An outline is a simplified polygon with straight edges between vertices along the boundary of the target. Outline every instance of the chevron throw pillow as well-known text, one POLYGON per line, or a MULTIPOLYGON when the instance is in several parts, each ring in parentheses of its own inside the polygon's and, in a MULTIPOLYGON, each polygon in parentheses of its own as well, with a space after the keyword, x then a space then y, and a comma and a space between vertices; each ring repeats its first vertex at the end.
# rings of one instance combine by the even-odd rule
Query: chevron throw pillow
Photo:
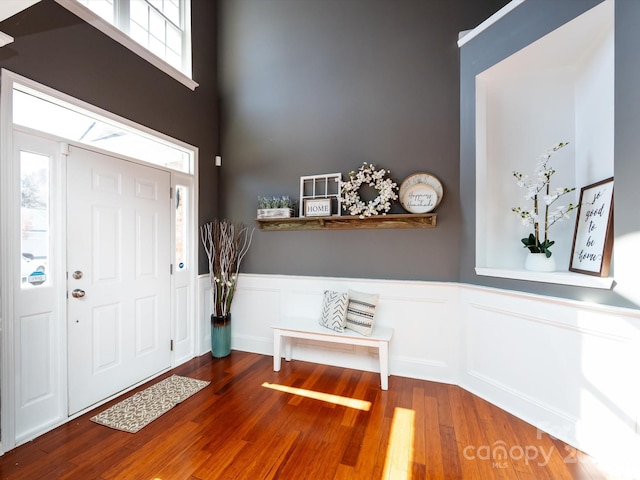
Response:
POLYGON ((379 294, 372 294, 349 290, 348 292, 349 298, 349 302, 347 310, 346 328, 357 332, 365 336, 371 336, 374 322, 374 318, 379 297, 379 294))
POLYGON ((320 325, 339 332, 343 332, 345 327, 348 302, 348 294, 328 290, 324 292, 324 296, 320 321, 320 325))

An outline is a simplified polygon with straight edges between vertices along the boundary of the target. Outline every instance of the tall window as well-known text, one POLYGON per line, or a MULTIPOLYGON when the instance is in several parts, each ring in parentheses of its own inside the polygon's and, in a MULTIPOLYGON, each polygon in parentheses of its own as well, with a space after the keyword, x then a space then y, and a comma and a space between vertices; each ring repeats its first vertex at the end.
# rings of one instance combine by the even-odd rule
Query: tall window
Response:
POLYGON ((183 185, 177 185, 175 191, 175 244, 176 268, 178 272, 184 270, 189 267, 188 263, 189 253, 188 249, 189 245, 189 223, 188 221, 189 207, 188 203, 189 195, 188 187, 183 185))
POLYGON ((87 7, 106 21, 118 28, 144 47, 176 69, 191 77, 190 16, 190 0, 75 0, 79 3, 87 7))
POLYGON ((21 284, 23 288, 42 285, 47 283, 49 252, 50 213, 49 186, 50 157, 21 150, 20 155, 21 206, 21 284))

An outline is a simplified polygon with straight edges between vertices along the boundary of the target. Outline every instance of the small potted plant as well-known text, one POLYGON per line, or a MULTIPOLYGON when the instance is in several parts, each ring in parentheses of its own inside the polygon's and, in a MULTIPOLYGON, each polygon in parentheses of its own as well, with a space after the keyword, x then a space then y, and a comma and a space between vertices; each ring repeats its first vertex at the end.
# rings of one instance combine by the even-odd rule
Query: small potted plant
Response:
POLYGON ((295 203, 289 196, 271 197, 258 196, 258 202, 257 219, 277 218, 289 218, 293 216, 295 205, 295 203))

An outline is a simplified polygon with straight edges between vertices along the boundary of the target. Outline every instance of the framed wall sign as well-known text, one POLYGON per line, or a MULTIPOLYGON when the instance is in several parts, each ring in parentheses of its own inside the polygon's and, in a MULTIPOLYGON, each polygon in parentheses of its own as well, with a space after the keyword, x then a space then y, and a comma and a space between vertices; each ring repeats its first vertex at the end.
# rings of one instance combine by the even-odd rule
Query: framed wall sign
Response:
POLYGON ((608 276, 613 243, 613 197, 614 177, 592 184, 581 189, 580 197, 573 242, 569 270, 574 272, 603 277, 608 276))
POLYGON ((313 199, 309 198, 304 200, 304 209, 305 211, 304 216, 331 216, 331 205, 332 201, 331 198, 317 198, 313 199))
POLYGON ((300 203, 299 216, 325 216, 340 215, 340 196, 342 181, 342 173, 333 173, 327 174, 304 176, 300 177, 300 203), (310 209, 318 211, 319 205, 323 205, 328 200, 329 202, 329 209, 320 213, 307 213, 307 204, 310 209), (309 203, 309 200, 321 199, 323 203, 309 203))

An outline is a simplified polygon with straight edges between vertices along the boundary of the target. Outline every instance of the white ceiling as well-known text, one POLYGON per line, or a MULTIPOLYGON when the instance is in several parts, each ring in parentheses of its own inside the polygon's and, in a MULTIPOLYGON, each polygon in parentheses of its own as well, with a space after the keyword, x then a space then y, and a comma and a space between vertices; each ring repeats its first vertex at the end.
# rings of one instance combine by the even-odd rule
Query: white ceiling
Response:
POLYGON ((41 0, 0 0, 0 21, 4 20, 9 17, 12 16, 36 3, 41 0))

